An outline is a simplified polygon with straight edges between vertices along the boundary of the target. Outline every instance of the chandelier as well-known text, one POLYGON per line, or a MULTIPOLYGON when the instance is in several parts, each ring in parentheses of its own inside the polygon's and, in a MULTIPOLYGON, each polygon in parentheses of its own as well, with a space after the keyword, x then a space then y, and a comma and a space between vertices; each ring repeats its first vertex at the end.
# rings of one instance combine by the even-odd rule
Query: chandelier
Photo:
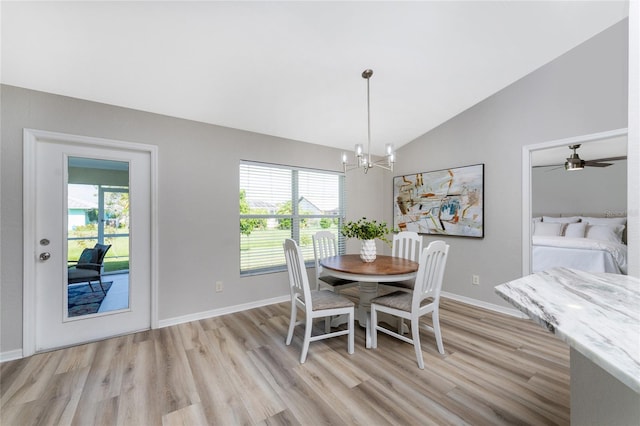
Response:
POLYGON ((348 163, 348 159, 346 151, 342 153, 342 161, 344 172, 362 168, 365 174, 373 167, 378 167, 383 169, 392 171, 395 160, 395 154, 393 144, 385 144, 385 158, 377 161, 372 161, 371 154, 371 137, 370 114, 370 98, 369 81, 374 72, 370 68, 362 72, 362 77, 367 80, 367 133, 368 137, 367 152, 365 153, 362 144, 356 144, 354 149, 355 163, 348 163))

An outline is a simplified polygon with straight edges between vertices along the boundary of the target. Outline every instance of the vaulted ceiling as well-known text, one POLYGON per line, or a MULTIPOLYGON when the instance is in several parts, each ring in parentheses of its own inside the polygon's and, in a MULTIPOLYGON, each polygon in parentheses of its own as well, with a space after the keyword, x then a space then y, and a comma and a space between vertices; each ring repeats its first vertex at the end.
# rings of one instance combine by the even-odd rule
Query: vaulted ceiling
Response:
POLYGON ((366 143, 366 81, 360 75, 365 68, 375 70, 371 82, 371 117, 372 151, 379 154, 386 142, 400 147, 557 57, 628 16, 627 1, 564 1, 304 2, 167 2, 163 1, 119 2, 1 2, 2 36, 1 83, 323 145, 351 149, 355 143, 366 143))

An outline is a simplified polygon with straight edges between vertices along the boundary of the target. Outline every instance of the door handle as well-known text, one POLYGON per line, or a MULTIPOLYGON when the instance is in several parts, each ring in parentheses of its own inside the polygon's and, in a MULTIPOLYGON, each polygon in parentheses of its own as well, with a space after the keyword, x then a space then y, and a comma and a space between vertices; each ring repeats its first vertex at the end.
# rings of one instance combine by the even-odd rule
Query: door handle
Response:
POLYGON ((49 252, 42 252, 44 253, 40 253, 39 258, 41 261, 45 261, 49 259, 51 256, 49 252))

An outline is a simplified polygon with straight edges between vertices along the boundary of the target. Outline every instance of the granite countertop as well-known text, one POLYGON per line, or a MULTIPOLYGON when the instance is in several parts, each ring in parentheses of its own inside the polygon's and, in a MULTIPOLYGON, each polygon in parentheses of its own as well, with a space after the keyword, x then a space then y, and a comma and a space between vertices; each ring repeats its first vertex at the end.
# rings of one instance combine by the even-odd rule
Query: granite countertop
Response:
POLYGON ((495 287, 496 293, 525 313, 532 319, 555 334, 586 357, 636 392, 640 394, 640 280, 629 276, 604 273, 591 273, 565 268, 554 268, 499 285, 495 287))

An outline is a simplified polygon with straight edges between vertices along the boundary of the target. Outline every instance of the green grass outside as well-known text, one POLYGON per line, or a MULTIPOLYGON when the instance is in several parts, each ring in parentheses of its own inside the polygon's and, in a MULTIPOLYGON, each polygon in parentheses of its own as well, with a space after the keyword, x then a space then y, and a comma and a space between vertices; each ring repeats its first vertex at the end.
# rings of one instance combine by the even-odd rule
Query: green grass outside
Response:
MULTIPOLYGON (((272 266, 276 264, 285 264, 284 253, 282 243, 287 238, 291 238, 291 230, 268 229, 266 230, 253 230, 249 236, 241 235, 240 245, 241 249, 240 264, 241 262, 241 270, 256 269, 272 266)), ((300 247, 306 262, 314 258, 312 235, 323 229, 318 226, 300 229, 300 247)), ((333 226, 325 230, 327 230, 337 233, 337 226, 333 226)))
POLYGON ((104 272, 107 273, 111 272, 124 271, 129 269, 129 260, 128 258, 125 260, 116 260, 106 259, 104 263, 104 272))
MULTIPOLYGON (((112 246, 107 253, 107 255, 104 261, 104 268, 105 272, 111 272, 129 269, 129 237, 114 237, 112 238, 105 238, 105 244, 111 244, 112 246)), ((68 240, 68 259, 74 261, 78 259, 84 248, 91 248, 97 243, 97 238, 88 238, 90 239, 76 240, 68 240)))
MULTIPOLYGON (((276 263, 284 264, 285 262, 282 244, 285 239, 291 237, 291 230, 269 229, 265 230, 254 230, 249 236, 241 235, 240 243, 241 251, 241 269, 255 269, 272 266, 276 263)), ((113 272, 129 269, 129 237, 106 238, 105 243, 112 245, 104 262, 104 272, 113 272)), ((312 241, 312 235, 323 229, 317 226, 302 229, 300 245, 305 260, 310 260, 314 257, 312 241)), ((84 248, 91 248, 97 243, 97 238, 81 240, 68 240, 68 260, 77 260, 84 248)), ((337 227, 333 226, 325 230, 336 232, 337 227)))

